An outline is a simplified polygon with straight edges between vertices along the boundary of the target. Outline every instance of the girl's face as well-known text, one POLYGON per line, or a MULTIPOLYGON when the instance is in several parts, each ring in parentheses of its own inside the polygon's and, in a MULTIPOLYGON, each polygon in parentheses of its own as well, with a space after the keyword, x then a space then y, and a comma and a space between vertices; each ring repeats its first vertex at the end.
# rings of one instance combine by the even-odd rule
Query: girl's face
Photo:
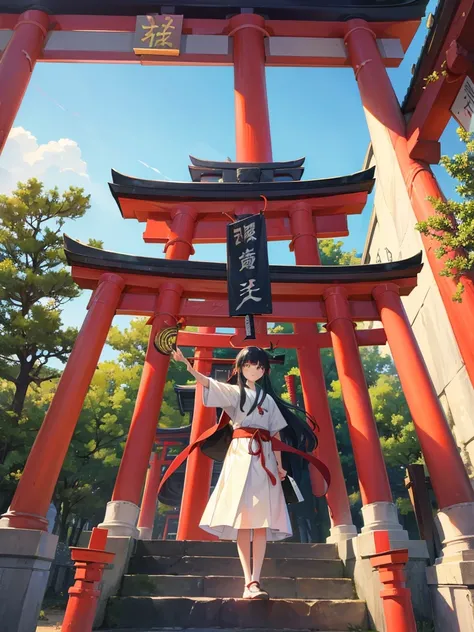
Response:
POLYGON ((262 378, 265 372, 264 368, 257 364, 245 363, 242 367, 242 372, 243 376, 246 380, 251 382, 255 382, 262 378))

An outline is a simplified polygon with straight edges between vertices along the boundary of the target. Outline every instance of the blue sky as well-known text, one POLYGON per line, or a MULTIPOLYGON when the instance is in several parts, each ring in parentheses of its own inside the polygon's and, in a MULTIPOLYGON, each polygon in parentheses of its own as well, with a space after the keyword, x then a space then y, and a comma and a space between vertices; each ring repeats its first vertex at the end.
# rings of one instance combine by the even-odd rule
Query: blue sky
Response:
MULTIPOLYGON (((142 239, 144 225, 131 220, 123 220, 108 190, 111 168, 138 177, 188 181, 188 154, 207 159, 235 159, 233 81, 233 68, 191 67, 142 67, 138 65, 38 64, 15 122, 16 137, 9 140, 0 162, 0 192, 7 192, 15 181, 35 174, 49 186, 65 188, 70 184, 83 186, 92 196, 92 207, 85 218, 66 226, 69 235, 84 241, 91 237, 103 240, 105 249, 162 257, 162 246, 145 244, 142 239)), ((321 178, 347 174, 361 170, 369 141, 368 133, 352 69, 268 68, 267 78, 274 160, 287 160, 306 155, 305 178, 321 178)), ((424 20, 400 68, 389 71, 398 99, 403 98, 411 77, 410 70, 418 58, 426 33, 424 20)), ((370 201, 361 216, 350 218, 350 237, 345 240, 345 247, 362 251, 372 205, 370 201)), ((64 313, 65 323, 78 326, 83 320, 87 295, 68 305, 64 313)), ((195 257, 202 260, 225 260, 224 246, 198 246, 195 257)), ((448 155, 461 148, 454 131, 457 126, 453 120, 444 134, 442 148, 448 155)), ((270 244, 271 263, 294 263, 286 244, 270 244)), ((452 184, 437 168, 443 188, 449 193, 452 184)), ((433 12, 437 2, 433 0, 427 10, 433 12)))

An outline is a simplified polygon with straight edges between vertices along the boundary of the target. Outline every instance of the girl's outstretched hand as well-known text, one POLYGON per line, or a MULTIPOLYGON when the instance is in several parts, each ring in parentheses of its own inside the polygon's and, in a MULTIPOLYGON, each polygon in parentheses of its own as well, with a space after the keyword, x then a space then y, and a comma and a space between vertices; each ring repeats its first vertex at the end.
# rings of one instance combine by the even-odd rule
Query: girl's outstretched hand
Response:
POLYGON ((173 360, 184 363, 187 369, 193 368, 191 366, 191 365, 187 359, 179 348, 177 348, 172 354, 173 360))

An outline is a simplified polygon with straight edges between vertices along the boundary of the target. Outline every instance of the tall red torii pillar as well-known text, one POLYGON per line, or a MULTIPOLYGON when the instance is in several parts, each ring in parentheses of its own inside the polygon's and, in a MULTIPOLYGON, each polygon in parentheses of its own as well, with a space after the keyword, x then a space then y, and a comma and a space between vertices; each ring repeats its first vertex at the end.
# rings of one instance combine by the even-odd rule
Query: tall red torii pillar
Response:
MULTIPOLYGON (((156 303, 155 315, 150 319, 151 327, 149 341, 132 420, 111 500, 107 505, 104 521, 100 526, 108 529, 110 536, 125 536, 140 537, 137 527, 143 486, 145 481, 150 455, 153 448, 170 358, 158 352, 154 345, 154 340, 158 332, 162 329, 176 324, 182 295, 182 286, 170 280, 160 291, 156 303)), ((183 204, 173 215, 170 238, 165 246, 166 258, 186 260, 194 251, 192 243, 197 215, 193 209, 183 204)))
POLYGON ((137 527, 139 531, 139 536, 141 540, 152 540, 154 522, 157 506, 157 493, 161 478, 162 469, 166 456, 167 450, 165 446, 156 446, 151 455, 140 510, 137 527), (160 449, 160 454, 157 453, 160 449))
MULTIPOLYGON (((236 161, 241 162, 272 162, 272 152, 269 113, 267 97, 265 69, 265 39, 267 35, 264 18, 254 14, 241 14, 231 19, 231 31, 234 35, 234 80, 236 147, 236 161)), ((308 413, 318 420, 320 428, 318 456, 331 471, 331 484, 327 497, 332 527, 329 542, 353 537, 358 533, 352 522, 350 507, 328 402, 323 369, 317 339, 316 325, 311 323, 295 323, 294 328, 296 334, 304 336, 307 341, 305 348, 298 348, 297 353, 305 407, 308 413)), ((292 237, 290 247, 295 253, 297 265, 317 265, 321 264, 311 213, 303 202, 296 202, 290 213, 292 237)), ((324 491, 322 478, 314 468, 310 468, 313 491, 318 494, 324 491)))
MULTIPOLYGON (((216 540, 217 538, 199 528, 199 523, 208 501, 210 491, 213 468, 213 461, 199 450, 195 450, 187 459, 186 469, 178 528, 176 540, 216 540)), ((202 399, 202 388, 197 384, 194 406, 193 419, 190 440, 191 444, 204 432, 216 423, 216 413, 214 408, 204 407, 202 399)), ((205 375, 211 376, 213 354, 212 349, 203 347, 196 348, 194 368, 205 375)), ((199 332, 205 334, 215 333, 216 327, 200 327, 199 332)))
POLYGON ((14 32, 4 52, 0 57, 0 85, 2 89, 2 94, 0 106, 0 154, 4 147, 32 75, 35 65, 43 50, 44 45, 53 21, 45 11, 32 9, 21 14, 15 26, 14 32))
MULTIPOLYGON (((400 169, 417 222, 424 221, 435 212, 429 198, 445 199, 438 183, 428 164, 420 160, 414 160, 410 155, 410 147, 407 140, 407 126, 376 42, 376 36, 370 24, 360 19, 353 19, 346 22, 346 33, 344 39, 357 82, 377 164, 382 166, 390 154, 394 153, 400 169)), ((457 280, 441 275, 444 259, 437 259, 435 243, 432 238, 422 235, 422 239, 427 259, 431 268, 462 357, 472 384, 474 387, 474 329, 471 324, 471 316, 474 312, 474 274, 470 273, 462 277, 464 288, 462 303, 451 300, 457 288, 457 280)), ((460 7, 460 14, 456 19, 460 23, 466 13, 468 2, 465 7, 460 7)), ((450 258, 456 257, 456 252, 452 252, 450 258)))

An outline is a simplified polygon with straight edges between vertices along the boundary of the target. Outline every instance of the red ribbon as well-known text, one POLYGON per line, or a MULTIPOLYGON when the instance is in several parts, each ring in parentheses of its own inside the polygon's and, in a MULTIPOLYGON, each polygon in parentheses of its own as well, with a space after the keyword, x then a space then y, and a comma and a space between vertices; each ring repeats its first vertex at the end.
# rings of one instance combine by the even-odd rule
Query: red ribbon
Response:
MULTIPOLYGON (((244 437, 250 438, 249 447, 249 454, 256 456, 260 456, 260 460, 273 485, 277 484, 274 476, 266 467, 265 457, 263 451, 262 441, 266 442, 271 441, 273 451, 287 452, 296 454, 310 463, 320 472, 326 482, 328 489, 331 481, 330 473, 326 465, 316 458, 313 454, 301 451, 288 445, 275 437, 271 437, 267 430, 256 428, 239 428, 234 430, 233 434, 233 438, 244 437), (258 447, 255 452, 252 447, 252 440, 257 441, 258 447)), ((221 416, 219 423, 201 434, 196 441, 183 450, 172 462, 165 473, 158 489, 158 495, 166 480, 171 477, 194 450, 215 433, 225 427, 230 421, 230 417, 224 412, 221 416)))

